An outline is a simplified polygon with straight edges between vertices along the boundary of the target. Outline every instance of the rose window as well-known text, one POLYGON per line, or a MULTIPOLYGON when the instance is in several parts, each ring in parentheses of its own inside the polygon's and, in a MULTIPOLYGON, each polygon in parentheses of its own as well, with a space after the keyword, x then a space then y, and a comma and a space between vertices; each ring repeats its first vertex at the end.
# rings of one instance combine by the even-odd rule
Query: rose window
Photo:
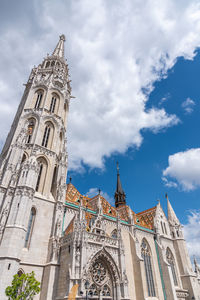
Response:
POLYGON ((94 282, 95 282, 100 285, 102 285, 106 278, 107 272, 105 266, 100 262, 95 262, 93 265, 92 274, 94 282))

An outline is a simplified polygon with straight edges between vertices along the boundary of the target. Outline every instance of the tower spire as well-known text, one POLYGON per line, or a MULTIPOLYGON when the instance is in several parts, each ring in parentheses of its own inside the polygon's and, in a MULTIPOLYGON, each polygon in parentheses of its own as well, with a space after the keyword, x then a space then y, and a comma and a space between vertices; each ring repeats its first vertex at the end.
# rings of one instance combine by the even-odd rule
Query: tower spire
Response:
POLYGON ((121 180, 120 179, 119 168, 119 164, 117 161, 117 183, 115 195, 115 206, 118 207, 121 205, 126 204, 126 198, 125 200, 126 196, 125 193, 122 188, 121 180))
POLYGON ((60 37, 60 39, 56 46, 56 47, 53 52, 52 54, 53 56, 57 56, 63 59, 64 59, 64 48, 65 36, 63 33, 60 37))

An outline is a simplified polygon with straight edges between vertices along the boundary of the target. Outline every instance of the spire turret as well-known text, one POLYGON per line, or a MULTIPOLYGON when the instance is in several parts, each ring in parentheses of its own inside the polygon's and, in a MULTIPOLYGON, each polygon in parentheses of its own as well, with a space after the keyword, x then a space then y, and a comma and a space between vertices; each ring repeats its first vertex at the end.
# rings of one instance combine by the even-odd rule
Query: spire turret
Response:
POLYGON ((126 204, 126 197, 125 193, 122 188, 121 180, 120 179, 119 169, 119 165, 117 162, 117 183, 115 195, 115 206, 118 207, 121 205, 126 204))
POLYGON ((64 48, 65 36, 64 34, 60 36, 60 39, 55 49, 52 54, 54 56, 58 56, 60 58, 64 59, 64 48))
POLYGON ((174 225, 180 225, 180 222, 175 213, 168 198, 168 195, 166 194, 167 201, 168 213, 168 217, 169 223, 173 224, 174 225))

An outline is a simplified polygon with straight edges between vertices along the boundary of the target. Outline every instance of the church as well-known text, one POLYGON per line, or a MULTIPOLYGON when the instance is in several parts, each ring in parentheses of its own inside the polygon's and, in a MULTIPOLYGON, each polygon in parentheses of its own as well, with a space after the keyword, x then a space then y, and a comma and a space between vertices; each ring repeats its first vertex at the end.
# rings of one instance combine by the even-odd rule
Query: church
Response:
POLYGON ((148 208, 144 211, 136 213, 126 204, 126 196, 122 186, 123 181, 118 168, 114 208, 100 193, 91 198, 81 194, 71 182, 66 185, 66 178, 68 162, 66 143, 67 121, 71 96, 71 90, 68 65, 64 55, 65 36, 61 35, 52 55, 47 55, 41 64, 33 68, 26 84, 24 93, 0 156, 0 300, 8 299, 5 295, 5 288, 11 284, 13 275, 34 271, 37 280, 41 281, 41 292, 33 299, 48 300, 66 300, 75 286, 73 299, 132 300, 200 300, 200 268, 195 259, 193 268, 188 253, 187 247, 183 234, 182 225, 177 217, 167 196, 168 215, 166 216, 159 202, 156 206, 148 208))

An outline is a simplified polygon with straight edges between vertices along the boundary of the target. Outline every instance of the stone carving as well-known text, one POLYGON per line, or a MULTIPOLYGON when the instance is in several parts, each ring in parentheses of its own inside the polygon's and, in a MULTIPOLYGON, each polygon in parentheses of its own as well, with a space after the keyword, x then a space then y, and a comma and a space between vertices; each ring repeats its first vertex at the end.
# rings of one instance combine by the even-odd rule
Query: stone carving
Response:
POLYGON ((57 260, 59 256, 60 250, 61 245, 60 240, 58 237, 53 237, 52 240, 52 253, 51 257, 53 257, 50 259, 54 260, 57 260))

